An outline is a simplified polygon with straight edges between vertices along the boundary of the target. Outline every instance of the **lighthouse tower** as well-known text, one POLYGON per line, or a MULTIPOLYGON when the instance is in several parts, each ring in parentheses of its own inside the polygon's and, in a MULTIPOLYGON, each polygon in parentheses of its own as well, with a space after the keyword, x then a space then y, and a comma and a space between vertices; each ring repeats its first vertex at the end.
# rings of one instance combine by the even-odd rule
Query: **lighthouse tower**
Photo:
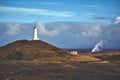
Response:
POLYGON ((33 40, 39 40, 37 32, 37 27, 35 26, 33 30, 33 40))

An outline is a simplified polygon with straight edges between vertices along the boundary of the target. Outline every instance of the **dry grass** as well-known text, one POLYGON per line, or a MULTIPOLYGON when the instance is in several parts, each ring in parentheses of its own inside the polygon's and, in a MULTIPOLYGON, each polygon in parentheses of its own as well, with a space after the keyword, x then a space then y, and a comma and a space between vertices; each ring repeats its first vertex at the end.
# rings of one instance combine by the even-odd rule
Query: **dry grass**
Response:
POLYGON ((84 54, 82 54, 82 53, 76 56, 69 55, 69 52, 65 50, 57 48, 51 45, 41 41, 17 41, 19 42, 15 42, 1 48, 0 49, 0 80, 120 80, 120 52, 117 51, 113 52, 107 52, 92 54, 88 52, 84 54), (22 57, 20 54, 20 53, 22 53, 22 57))
POLYGON ((58 62, 54 63, 50 62, 46 63, 42 63, 38 61, 5 61, 0 63, 0 80, 4 80, 8 79, 13 80, 119 80, 120 72, 120 62, 110 62, 106 61, 94 62, 74 62, 61 62, 63 61, 56 63, 58 62))
POLYGON ((87 55, 79 55, 77 56, 73 56, 71 59, 71 61, 80 62, 87 62, 96 61, 100 61, 100 59, 93 56, 87 55))

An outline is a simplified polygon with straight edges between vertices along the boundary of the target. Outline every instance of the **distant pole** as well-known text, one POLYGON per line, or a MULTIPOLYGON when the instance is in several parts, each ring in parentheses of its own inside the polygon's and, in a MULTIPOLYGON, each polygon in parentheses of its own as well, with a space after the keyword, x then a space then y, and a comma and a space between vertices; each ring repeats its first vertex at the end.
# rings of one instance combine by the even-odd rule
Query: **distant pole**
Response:
POLYGON ((35 26, 34 25, 33 34, 33 40, 39 40, 37 31, 37 27, 35 26))

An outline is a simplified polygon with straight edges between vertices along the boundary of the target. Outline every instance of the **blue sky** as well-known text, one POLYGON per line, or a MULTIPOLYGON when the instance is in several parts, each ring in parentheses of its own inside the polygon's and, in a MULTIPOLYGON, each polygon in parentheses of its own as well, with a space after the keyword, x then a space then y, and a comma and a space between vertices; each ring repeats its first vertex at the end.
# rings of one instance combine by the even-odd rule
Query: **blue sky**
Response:
POLYGON ((96 22, 105 22, 109 23, 114 17, 119 16, 120 12, 119 7, 120 9, 120 0, 1 0, 0 3, 0 22, 29 22, 27 23, 32 22, 39 21, 44 22, 48 22, 65 21, 79 21, 96 22))
POLYGON ((1 0, 0 3, 0 46, 1 46, 16 40, 25 39, 32 40, 33 35, 33 26, 37 24, 39 38, 42 40, 61 48, 93 48, 97 42, 101 41, 102 39, 105 43, 105 47, 108 48, 120 48, 120 9, 119 11, 120 5, 120 0, 1 0))

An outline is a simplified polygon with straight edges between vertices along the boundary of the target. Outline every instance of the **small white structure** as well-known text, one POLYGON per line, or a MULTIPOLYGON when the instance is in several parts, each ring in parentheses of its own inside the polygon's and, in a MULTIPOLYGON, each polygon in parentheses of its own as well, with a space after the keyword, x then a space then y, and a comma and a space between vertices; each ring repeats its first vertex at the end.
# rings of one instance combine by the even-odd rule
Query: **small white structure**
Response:
POLYGON ((71 51, 70 53, 73 55, 77 55, 79 53, 76 51, 71 51))
POLYGON ((37 31, 37 27, 35 26, 33 30, 33 40, 39 40, 37 31))

